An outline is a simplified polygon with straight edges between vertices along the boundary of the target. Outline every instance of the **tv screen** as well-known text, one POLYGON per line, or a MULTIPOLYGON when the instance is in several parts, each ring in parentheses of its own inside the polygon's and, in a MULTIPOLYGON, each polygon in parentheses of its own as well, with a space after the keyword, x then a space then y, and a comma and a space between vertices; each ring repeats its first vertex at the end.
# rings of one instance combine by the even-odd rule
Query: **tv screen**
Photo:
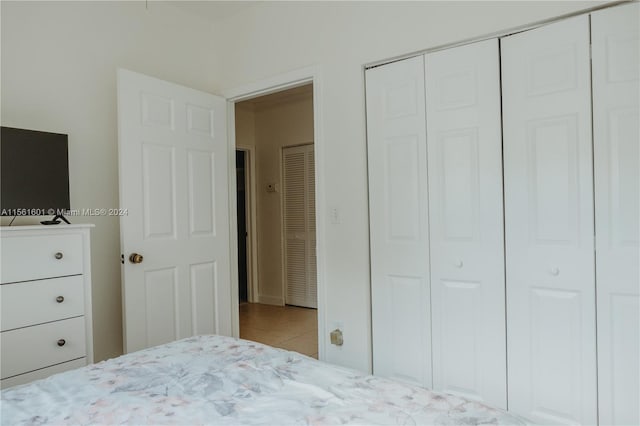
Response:
POLYGON ((63 214, 63 211, 70 210, 68 155, 68 138, 67 134, 61 134, 5 127, 0 127, 0 208, 2 216, 34 216, 63 214))

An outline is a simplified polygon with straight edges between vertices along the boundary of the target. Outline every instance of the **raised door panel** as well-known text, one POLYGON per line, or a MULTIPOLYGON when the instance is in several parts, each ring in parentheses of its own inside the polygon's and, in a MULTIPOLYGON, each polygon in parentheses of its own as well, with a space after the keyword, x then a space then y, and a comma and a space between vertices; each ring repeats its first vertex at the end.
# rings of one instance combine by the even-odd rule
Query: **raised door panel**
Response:
POLYGON ((175 176, 175 149, 171 147, 142 142, 142 171, 143 191, 142 195, 143 207, 144 238, 148 240, 165 238, 176 239, 176 231, 175 176))
POLYGON ((213 261, 190 265, 190 274, 192 317, 192 335, 215 334, 219 334, 218 305, 218 288, 219 284, 218 279, 217 263, 213 261), (211 302, 215 309, 210 309, 211 302))
POLYGON ((597 423, 593 185, 589 43, 589 16, 580 16, 502 39, 501 61, 503 106, 507 323, 509 409, 538 422, 549 424, 597 423))
POLYGON ((366 70, 367 136, 369 182, 371 265, 373 345, 374 373, 428 386, 432 385, 431 375, 429 261, 427 172, 424 77, 424 58, 420 56, 366 70))
POLYGON ((146 316, 146 347, 154 346, 176 340, 178 336, 178 309, 177 305, 178 301, 178 283, 177 268, 171 267, 162 269, 145 271, 145 278, 144 285, 145 293, 144 306, 139 306, 138 309, 144 309, 146 316))
POLYGON ((593 73, 593 92, 595 191, 596 257, 598 336, 599 424, 616 425, 639 424, 640 378, 640 254, 639 246, 640 228, 640 61, 640 5, 636 3, 608 9, 592 13, 593 73))
POLYGON ((497 38, 426 55, 426 99, 429 188, 429 203, 433 352, 433 379, 434 389, 456 394, 506 409, 506 366, 502 175, 499 50, 497 38))
POLYGON ((188 185, 189 189, 188 193, 189 199, 189 234, 191 238, 206 237, 215 237, 216 233, 215 224, 216 224, 215 191, 216 186, 215 173, 215 154, 207 151, 200 151, 190 150, 187 154, 188 185))

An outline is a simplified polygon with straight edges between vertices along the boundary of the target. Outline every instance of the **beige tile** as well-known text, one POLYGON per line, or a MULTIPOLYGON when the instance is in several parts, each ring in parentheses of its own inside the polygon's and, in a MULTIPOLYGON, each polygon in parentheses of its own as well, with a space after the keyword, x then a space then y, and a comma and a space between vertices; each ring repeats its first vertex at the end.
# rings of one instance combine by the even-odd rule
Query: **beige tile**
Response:
POLYGON ((297 352, 310 356, 318 353, 317 333, 305 333, 280 343, 278 347, 297 352))
POLYGON ((282 327, 287 329, 292 337, 303 334, 310 333, 317 333, 317 323, 313 323, 297 322, 289 321, 282 324, 282 327))
POLYGON ((240 318, 240 338, 255 341, 273 346, 295 351, 318 358, 317 327, 317 310, 290 306, 279 306, 245 303, 239 306, 240 318))

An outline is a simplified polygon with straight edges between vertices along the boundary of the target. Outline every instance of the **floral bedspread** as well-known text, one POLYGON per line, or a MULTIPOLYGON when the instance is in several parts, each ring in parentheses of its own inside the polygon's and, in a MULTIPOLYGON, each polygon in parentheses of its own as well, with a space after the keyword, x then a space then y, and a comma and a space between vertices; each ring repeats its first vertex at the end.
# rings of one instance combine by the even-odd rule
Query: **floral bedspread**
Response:
POLYGON ((198 336, 122 356, 1 392, 1 425, 36 424, 172 424, 264 425, 375 424, 420 425, 525 424, 521 419, 499 410, 455 396, 439 393, 320 362, 302 355, 253 342, 218 336, 198 336))

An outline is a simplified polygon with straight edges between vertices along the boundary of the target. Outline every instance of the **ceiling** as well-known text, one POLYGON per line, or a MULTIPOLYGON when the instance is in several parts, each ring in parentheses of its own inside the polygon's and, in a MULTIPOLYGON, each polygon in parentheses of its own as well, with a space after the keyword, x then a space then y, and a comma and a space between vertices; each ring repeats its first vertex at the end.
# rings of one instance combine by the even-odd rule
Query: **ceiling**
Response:
POLYGON ((219 21, 227 18, 237 13, 250 7, 253 7, 262 2, 258 1, 230 0, 230 1, 204 0, 197 1, 191 0, 172 0, 165 3, 178 8, 186 12, 200 17, 213 22, 219 21))

